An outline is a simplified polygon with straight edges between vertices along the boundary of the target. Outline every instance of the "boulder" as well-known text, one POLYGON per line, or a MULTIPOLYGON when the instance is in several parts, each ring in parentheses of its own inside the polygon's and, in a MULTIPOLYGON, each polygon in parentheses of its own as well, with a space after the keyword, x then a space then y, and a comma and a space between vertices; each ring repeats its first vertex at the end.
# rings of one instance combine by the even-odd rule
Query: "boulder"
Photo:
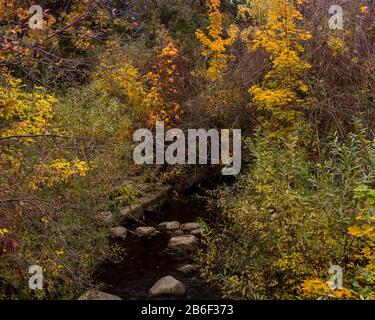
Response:
POLYGON ((149 226, 145 226, 143 227, 139 227, 135 230, 136 234, 140 237, 145 237, 152 236, 156 234, 156 229, 153 227, 149 226))
POLYGON ((192 223, 186 223, 181 226, 181 229, 187 231, 188 231, 200 228, 200 225, 198 223, 194 223, 190 222, 192 223))
POLYGON ((108 293, 106 293, 95 289, 91 289, 79 297, 78 300, 123 300, 119 297, 108 293))
POLYGON ((173 233, 174 236, 179 236, 184 235, 184 232, 181 230, 174 230, 173 233))
POLYGON ((185 295, 186 291, 185 287, 182 283, 171 276, 167 276, 158 280, 152 287, 149 291, 150 297, 157 297, 162 295, 177 296, 181 296, 185 295))
POLYGON ((126 239, 127 235, 127 229, 121 226, 117 226, 117 227, 110 228, 110 236, 114 238, 125 239, 126 239))
POLYGON ((180 236, 176 236, 171 238, 168 244, 168 248, 172 249, 173 250, 190 250, 197 246, 198 245, 198 241, 196 237, 192 235, 182 235, 180 236))

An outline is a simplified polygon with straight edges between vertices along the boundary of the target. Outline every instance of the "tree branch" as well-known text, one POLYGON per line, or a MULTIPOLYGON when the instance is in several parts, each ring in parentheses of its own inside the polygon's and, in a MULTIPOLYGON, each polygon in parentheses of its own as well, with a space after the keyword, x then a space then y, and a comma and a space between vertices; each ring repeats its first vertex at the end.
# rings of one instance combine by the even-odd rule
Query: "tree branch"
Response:
POLYGON ((0 141, 4 141, 14 139, 33 138, 47 137, 48 138, 55 138, 72 139, 76 139, 87 140, 87 138, 81 137, 74 137, 61 135, 55 134, 31 134, 29 135, 17 135, 2 137, 1 136, 0 141))

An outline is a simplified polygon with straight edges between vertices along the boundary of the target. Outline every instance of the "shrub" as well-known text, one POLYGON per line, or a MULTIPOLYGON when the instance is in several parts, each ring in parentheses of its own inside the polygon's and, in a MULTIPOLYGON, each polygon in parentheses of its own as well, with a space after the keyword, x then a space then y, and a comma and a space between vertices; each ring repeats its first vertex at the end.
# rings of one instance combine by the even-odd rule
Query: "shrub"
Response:
MULTIPOLYGON (((360 249, 359 242, 348 234, 348 228, 354 223, 356 213, 363 208, 363 203, 356 201, 353 191, 356 187, 374 181, 374 164, 375 146, 373 141, 366 139, 364 132, 353 133, 346 142, 340 142, 335 136, 321 144, 321 152, 315 159, 294 141, 287 138, 281 138, 271 141, 260 134, 249 144, 254 163, 248 172, 241 178, 236 187, 236 191, 228 189, 220 190, 220 202, 226 224, 221 232, 215 232, 206 240, 208 251, 201 261, 205 267, 203 272, 206 277, 219 283, 227 297, 236 298, 296 298, 303 294, 300 287, 305 279, 323 279, 317 285, 327 278, 330 264, 339 265, 343 268, 346 276, 344 288, 354 293, 351 263, 356 263, 360 249)), ((344 294, 342 290, 337 296, 347 298, 356 294, 344 294)))

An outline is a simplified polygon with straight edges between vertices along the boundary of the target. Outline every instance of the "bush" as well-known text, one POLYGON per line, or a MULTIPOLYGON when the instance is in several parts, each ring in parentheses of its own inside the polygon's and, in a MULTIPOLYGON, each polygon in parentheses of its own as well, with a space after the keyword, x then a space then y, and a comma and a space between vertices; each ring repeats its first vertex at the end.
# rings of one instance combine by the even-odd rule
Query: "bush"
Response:
POLYGON ((136 123, 130 120, 131 111, 126 105, 106 91, 98 91, 95 81, 79 88, 73 88, 57 99, 42 94, 38 88, 35 94, 23 92, 18 82, 14 82, 14 100, 7 100, 12 91, 8 89, 0 98, 11 103, 7 118, 0 118, 5 129, 0 132, 4 142, 0 147, 3 154, 9 156, 8 160, 4 157, 0 163, 2 170, 0 182, 1 193, 0 202, 0 298, 69 299, 77 297, 88 287, 92 286, 91 277, 100 262, 117 252, 117 247, 111 248, 107 240, 108 223, 100 224, 98 218, 101 212, 108 210, 112 191, 123 185, 131 178, 129 172, 136 174, 137 170, 129 169, 132 163, 131 130, 136 123), (28 286, 29 275, 28 270, 31 265, 39 265, 43 268, 44 286, 43 291, 31 291, 28 286), (6 137, 17 134, 26 135, 25 139, 6 137), (33 104, 40 107, 43 112, 33 108, 33 104), (27 126, 21 126, 26 121, 32 122, 27 126), (13 108, 19 112, 14 116, 13 108), (40 136, 26 137, 31 134, 40 136), (37 112, 36 116, 30 112, 37 112))
MULTIPOLYGON (((353 190, 360 185, 373 183, 375 168, 374 164, 375 148, 374 141, 368 140, 363 129, 349 136, 348 141, 342 142, 335 136, 320 145, 320 153, 316 154, 313 147, 307 153, 305 147, 299 145, 293 134, 286 138, 271 140, 260 133, 249 144, 251 154, 254 159, 253 165, 235 186, 236 190, 224 189, 219 192, 223 218, 227 221, 222 230, 215 232, 206 241, 209 250, 201 256, 201 262, 204 266, 203 272, 206 277, 219 283, 228 298, 291 298, 302 297, 304 293, 301 289, 302 281, 313 278, 327 279, 330 265, 339 265, 344 268, 345 288, 353 289, 353 293, 344 297, 355 296, 350 264, 356 263, 360 248, 359 242, 348 234, 348 228, 354 223, 357 210, 364 207, 363 202, 355 198, 353 190)), ((303 136, 304 132, 298 132, 299 137, 303 136)))

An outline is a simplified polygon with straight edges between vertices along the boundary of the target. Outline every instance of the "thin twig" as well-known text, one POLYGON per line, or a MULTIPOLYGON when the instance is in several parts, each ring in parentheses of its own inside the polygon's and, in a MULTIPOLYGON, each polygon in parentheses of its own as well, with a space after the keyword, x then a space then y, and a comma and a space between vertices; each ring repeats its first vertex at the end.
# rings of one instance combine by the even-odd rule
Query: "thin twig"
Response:
POLYGON ((0 141, 2 141, 14 139, 33 138, 47 137, 48 138, 56 138, 71 139, 75 139, 88 140, 88 138, 80 137, 75 137, 62 135, 56 134, 31 134, 29 135, 16 135, 8 136, 0 138, 0 141))

